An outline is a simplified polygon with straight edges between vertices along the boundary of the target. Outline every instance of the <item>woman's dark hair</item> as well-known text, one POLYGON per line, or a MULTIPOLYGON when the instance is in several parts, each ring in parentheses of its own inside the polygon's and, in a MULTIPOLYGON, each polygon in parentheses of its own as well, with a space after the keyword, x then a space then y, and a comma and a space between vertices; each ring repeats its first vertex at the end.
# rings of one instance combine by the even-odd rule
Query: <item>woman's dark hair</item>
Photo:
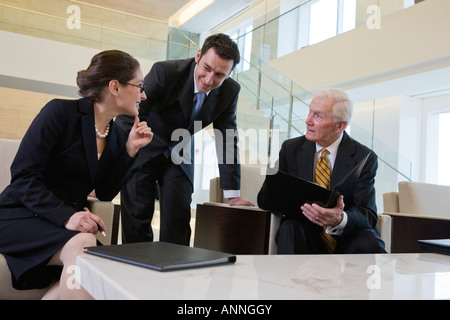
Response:
POLYGON ((139 62, 129 54, 118 50, 109 50, 98 53, 93 57, 89 66, 86 70, 79 71, 77 77, 77 84, 79 88, 79 95, 89 99, 94 102, 102 101, 102 93, 105 87, 108 86, 111 80, 118 80, 119 83, 126 84, 136 76, 136 72, 140 66, 139 62))
POLYGON ((232 71, 236 65, 240 62, 240 53, 237 44, 227 35, 220 33, 219 34, 215 34, 208 37, 205 41, 201 50, 201 56, 203 56, 210 48, 214 48, 218 56, 223 59, 229 60, 233 60, 232 71))

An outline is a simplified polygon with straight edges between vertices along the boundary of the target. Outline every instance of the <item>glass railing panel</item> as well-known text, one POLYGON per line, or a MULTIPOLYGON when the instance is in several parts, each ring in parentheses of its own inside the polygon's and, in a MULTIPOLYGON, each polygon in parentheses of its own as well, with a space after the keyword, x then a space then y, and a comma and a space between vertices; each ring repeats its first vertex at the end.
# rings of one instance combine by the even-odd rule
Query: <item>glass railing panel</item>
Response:
POLYGON ((164 60, 166 56, 168 25, 163 23, 141 17, 113 11, 80 3, 75 4, 80 8, 81 18, 78 25, 74 24, 66 10, 70 5, 74 5, 74 1, 62 0, 53 2, 55 6, 42 1, 36 1, 26 8, 15 5, 0 3, 0 30, 12 32, 96 49, 100 50, 115 49, 123 50, 135 56, 155 60, 164 60))
POLYGON ((169 33, 168 39, 168 43, 167 60, 178 59, 185 59, 193 57, 196 55, 199 49, 199 35, 186 31, 176 28, 170 28, 169 33))
POLYGON ((255 71, 253 75, 251 71, 252 70, 249 70, 245 72, 242 72, 232 77, 236 80, 247 87, 248 89, 252 91, 252 93, 257 95, 260 96, 259 92, 257 91, 260 89, 259 78, 258 74, 255 71))
POLYGON ((263 63, 262 65, 261 63, 261 71, 267 78, 272 79, 272 81, 277 83, 277 90, 282 92, 283 94, 288 93, 292 93, 292 81, 283 75, 274 68, 272 67, 267 63, 263 63))
MULTIPOLYGON (((251 69, 261 74, 260 77, 266 82, 261 85, 266 85, 270 90, 274 97, 281 97, 289 95, 294 95, 294 99, 303 102, 304 105, 309 105, 309 102, 312 97, 311 93, 306 90, 282 74, 277 70, 269 65, 268 63, 264 63, 256 57, 252 56, 251 62, 250 64, 252 68, 251 69)), ((257 77, 255 74, 255 80, 257 77)))
MULTIPOLYGON (((306 130, 305 120, 309 112, 309 103, 312 97, 311 93, 306 92, 300 93, 305 100, 296 99, 296 96, 281 96, 282 89, 276 90, 272 90, 277 86, 274 79, 271 79, 265 74, 261 76, 263 84, 266 83, 265 89, 260 90, 263 94, 258 98, 255 96, 254 100, 265 108, 270 110, 270 114, 274 116, 274 128, 279 131, 278 137, 282 140, 277 144, 280 145, 285 139, 303 135, 306 130), (291 105, 290 100, 292 98, 292 110, 290 110, 291 105), (262 98, 265 94, 268 97, 262 98), (268 92, 272 89, 271 93, 268 92)), ((411 162, 383 144, 363 129, 354 124, 352 127, 352 136, 362 143, 370 147, 379 155, 380 163, 389 168, 396 173, 392 177, 404 179, 410 179, 411 173, 411 162)), ((247 77, 246 81, 252 83, 253 87, 250 90, 251 94, 255 95, 255 87, 256 83, 247 77)), ((241 79, 245 78, 242 73, 238 75, 242 78, 241 79)), ((284 94, 289 94, 285 91, 284 94)))
POLYGON ((262 74, 261 79, 261 87, 266 91, 270 91, 271 95, 273 96, 275 100, 280 100, 290 95, 290 91, 285 90, 282 86, 281 86, 273 79, 269 77, 264 74, 262 74))
MULTIPOLYGON (((311 6, 317 6, 319 1, 306 1, 297 6, 293 1, 291 7, 284 3, 283 7, 277 8, 280 13, 277 17, 273 16, 266 16, 264 20, 260 19, 256 19, 253 23, 251 35, 252 37, 252 64, 257 65, 259 61, 266 62, 301 49, 312 44, 310 39, 311 35, 311 6)), ((370 28, 380 28, 382 19, 390 15, 414 4, 414 0, 387 0, 383 1, 365 0, 353 0, 337 1, 338 5, 335 14, 338 18, 332 37, 362 26, 370 28)), ((329 10, 329 6, 322 6, 322 10, 329 10)), ((242 34, 239 38, 247 37, 247 34, 242 34)), ((319 19, 323 14, 318 15, 319 19)))
POLYGON ((399 174, 399 176, 403 177, 402 180, 411 180, 411 174, 412 176, 411 168, 412 164, 410 160, 405 157, 401 155, 392 148, 378 139, 368 132, 363 128, 359 126, 355 123, 351 123, 351 127, 350 129, 352 137, 361 143, 369 147, 376 153, 379 158, 379 162, 383 162, 387 166, 391 168, 399 174))
MULTIPOLYGON (((304 131, 304 122, 301 115, 307 110, 307 104, 292 95, 291 91, 295 86, 298 94, 309 98, 309 93, 302 92, 301 86, 296 86, 288 79, 271 67, 265 64, 261 64, 261 60, 253 56, 250 63, 251 69, 236 74, 235 78, 244 86, 248 88, 250 94, 259 96, 255 100, 255 108, 264 112, 267 117, 274 116, 274 127, 278 132, 283 141, 294 134, 299 135, 304 131), (258 66, 253 65, 257 62, 258 66)), ((241 96, 247 95, 243 89, 241 96)))
POLYGON ((190 51, 190 47, 184 44, 177 43, 173 42, 169 42, 168 44, 167 51, 167 56, 168 60, 172 60, 185 59, 190 56, 189 55, 190 51))

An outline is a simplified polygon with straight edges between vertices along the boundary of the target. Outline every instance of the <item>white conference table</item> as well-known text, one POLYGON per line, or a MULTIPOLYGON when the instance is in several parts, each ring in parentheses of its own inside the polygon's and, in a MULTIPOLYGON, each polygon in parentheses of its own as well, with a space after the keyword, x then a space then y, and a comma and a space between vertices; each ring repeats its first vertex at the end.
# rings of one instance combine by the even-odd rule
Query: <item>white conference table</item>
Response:
POLYGON ((330 299, 385 299, 389 300, 396 299, 450 299, 450 256, 427 253, 419 254, 377 254, 349 255, 238 255, 234 264, 177 271, 163 272, 155 271, 87 254, 77 257, 77 269, 80 283, 95 299, 180 300, 257 300, 330 299))

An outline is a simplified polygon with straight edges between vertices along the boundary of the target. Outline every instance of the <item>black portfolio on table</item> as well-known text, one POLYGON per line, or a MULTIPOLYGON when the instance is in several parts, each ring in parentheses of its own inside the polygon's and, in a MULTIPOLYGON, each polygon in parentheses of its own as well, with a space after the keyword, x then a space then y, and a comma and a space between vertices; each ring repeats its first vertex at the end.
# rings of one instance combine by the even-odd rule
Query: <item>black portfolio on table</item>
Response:
POLYGON ((289 217, 295 217, 300 211, 300 207, 306 203, 310 204, 315 203, 323 207, 331 208, 335 206, 338 198, 340 194, 353 194, 361 172, 370 153, 360 162, 333 188, 329 189, 314 183, 272 168, 268 169, 264 184, 264 196, 261 200, 260 206, 262 209, 270 211, 276 214, 283 214, 289 217))
POLYGON ((450 255, 450 239, 436 239, 434 240, 418 240, 419 246, 419 251, 423 252, 423 251, 436 253, 450 255))
POLYGON ((160 271, 170 271, 183 269, 204 267, 232 263, 236 262, 236 256, 232 254, 169 243, 163 242, 143 242, 118 245, 112 245, 89 247, 86 248, 86 253, 142 267, 160 271))

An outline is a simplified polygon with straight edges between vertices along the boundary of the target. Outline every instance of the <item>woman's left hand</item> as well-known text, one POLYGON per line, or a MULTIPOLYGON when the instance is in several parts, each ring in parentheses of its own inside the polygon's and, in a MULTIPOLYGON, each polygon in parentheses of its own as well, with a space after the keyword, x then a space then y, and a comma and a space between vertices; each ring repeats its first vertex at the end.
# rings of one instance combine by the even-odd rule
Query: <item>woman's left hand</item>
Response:
POLYGON ((136 155, 139 149, 145 146, 150 143, 153 137, 153 134, 150 127, 148 127, 147 122, 143 121, 139 122, 138 116, 136 115, 134 125, 130 131, 128 139, 126 145, 127 150, 129 155, 134 158, 136 155))

